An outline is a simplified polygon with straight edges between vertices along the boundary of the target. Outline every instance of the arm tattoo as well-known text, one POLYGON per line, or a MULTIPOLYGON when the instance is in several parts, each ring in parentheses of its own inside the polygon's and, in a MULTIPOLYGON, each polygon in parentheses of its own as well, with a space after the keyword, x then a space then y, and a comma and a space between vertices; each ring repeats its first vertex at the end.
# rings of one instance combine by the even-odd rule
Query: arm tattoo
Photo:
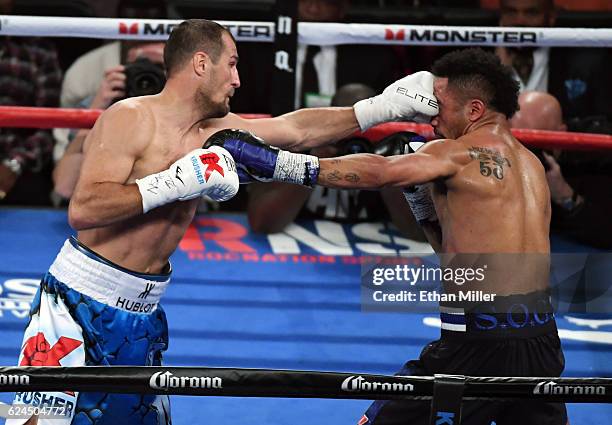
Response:
POLYGON ((504 179, 504 166, 511 168, 510 161, 504 157, 496 150, 480 147, 470 147, 468 151, 471 159, 479 161, 480 165, 480 174, 486 177, 493 176, 499 180, 504 179))
POLYGON ((345 173, 344 179, 347 181, 355 183, 360 181, 360 178, 358 174, 356 173, 347 173, 346 175, 345 173))
POLYGON ((326 174, 326 179, 331 182, 336 182, 342 179, 339 171, 337 170, 333 170, 326 174))

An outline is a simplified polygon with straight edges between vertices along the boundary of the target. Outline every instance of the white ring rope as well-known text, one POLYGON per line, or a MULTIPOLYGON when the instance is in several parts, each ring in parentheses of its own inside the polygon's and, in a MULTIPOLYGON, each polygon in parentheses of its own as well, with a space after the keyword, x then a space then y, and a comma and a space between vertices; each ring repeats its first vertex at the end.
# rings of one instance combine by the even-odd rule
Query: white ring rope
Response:
MULTIPOLYGON (((444 45, 457 45, 554 46, 612 47, 612 28, 595 29, 591 28, 535 28, 444 26, 376 24, 298 23, 299 43, 321 45, 356 44, 444 45)), ((111 19, 105 18, 48 17, 0 15, 0 35, 25 36, 100 38, 105 39, 165 40, 173 27, 179 24, 182 20, 111 19)), ((274 41, 274 22, 217 21, 230 29, 238 41, 249 41, 270 42, 274 41)))

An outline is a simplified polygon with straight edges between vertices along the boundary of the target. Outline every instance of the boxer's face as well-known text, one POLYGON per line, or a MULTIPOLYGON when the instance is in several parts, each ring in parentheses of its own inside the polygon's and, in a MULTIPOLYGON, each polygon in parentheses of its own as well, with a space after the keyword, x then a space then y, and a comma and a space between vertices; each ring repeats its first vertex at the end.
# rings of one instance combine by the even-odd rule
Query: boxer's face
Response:
POLYGON ((465 108, 458 97, 448 85, 448 78, 436 78, 434 81, 434 95, 438 101, 439 113, 432 119, 431 124, 434 129, 434 133, 438 136, 446 138, 455 139, 461 136, 467 125, 465 114, 465 108))
POLYGON ((202 101, 211 116, 218 117, 222 117, 228 114, 230 109, 230 100, 236 90, 240 85, 240 81, 237 68, 238 56, 236 46, 230 36, 224 33, 223 36, 223 42, 224 46, 218 59, 215 63, 211 60, 209 77, 206 82, 203 91, 202 101))

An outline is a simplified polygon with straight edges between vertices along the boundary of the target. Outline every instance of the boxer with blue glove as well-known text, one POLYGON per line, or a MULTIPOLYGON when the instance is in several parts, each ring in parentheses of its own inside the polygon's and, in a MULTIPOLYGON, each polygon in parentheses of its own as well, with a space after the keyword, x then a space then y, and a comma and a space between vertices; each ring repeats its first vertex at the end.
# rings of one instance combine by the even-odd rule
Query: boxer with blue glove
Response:
MULTIPOLYGON (((255 181, 266 182, 275 181, 312 186, 317 184, 321 169, 325 170, 328 165, 337 164, 341 160, 337 158, 328 158, 320 159, 316 156, 289 152, 267 144, 262 139, 247 131, 236 129, 225 129, 214 134, 204 143, 204 148, 222 147, 230 153, 236 162, 237 169, 241 185, 255 181)), ((373 150, 377 154, 358 154, 342 157, 356 160, 386 156, 390 159, 398 154, 413 153, 425 143, 425 139, 418 134, 406 132, 407 137, 394 140, 392 144, 383 142, 373 150)), ((325 186, 336 187, 339 183, 334 182, 334 177, 328 177, 325 183, 319 183, 325 186)))
MULTIPOLYGON (((226 129, 216 133, 207 140, 204 146, 209 149, 219 145, 228 150, 235 160, 241 184, 257 181, 264 182, 277 181, 312 186, 318 183, 324 186, 339 188, 370 189, 388 186, 383 180, 382 184, 359 186, 359 175, 352 173, 346 173, 343 181, 337 171, 325 172, 325 170, 344 161, 361 162, 367 164, 368 160, 385 161, 396 163, 401 159, 400 155, 413 154, 425 144, 426 140, 416 133, 406 132, 402 133, 403 137, 395 137, 380 141, 374 148, 375 154, 363 154, 351 155, 339 158, 328 158, 320 159, 315 156, 288 152, 266 144, 262 139, 244 130, 226 129), (323 179, 319 179, 320 174, 324 175, 323 179)), ((437 226, 430 230, 429 223, 437 221, 436 213, 428 184, 408 184, 403 186, 404 195, 416 219, 426 231, 437 232, 437 226)), ((384 173, 376 173, 380 176, 384 173)))
MULTIPOLYGON (((248 183, 255 181, 265 182, 276 181, 312 186, 316 184, 319 176, 321 164, 325 170, 325 164, 340 161, 336 159, 320 159, 311 155, 288 152, 266 144, 262 139, 244 130, 226 129, 218 132, 211 136, 205 143, 206 148, 222 147, 228 150, 236 161, 241 184, 248 183)), ((435 219, 435 210, 427 185, 415 185, 404 188, 404 195, 417 220, 422 224, 427 221, 435 219)), ((413 154, 424 145, 426 140, 421 136, 415 133, 406 132, 406 137, 380 142, 374 149, 375 154, 390 157, 400 154, 413 154)), ((331 181, 338 185, 332 173, 331 181)), ((359 154, 368 157, 372 154, 359 154)))

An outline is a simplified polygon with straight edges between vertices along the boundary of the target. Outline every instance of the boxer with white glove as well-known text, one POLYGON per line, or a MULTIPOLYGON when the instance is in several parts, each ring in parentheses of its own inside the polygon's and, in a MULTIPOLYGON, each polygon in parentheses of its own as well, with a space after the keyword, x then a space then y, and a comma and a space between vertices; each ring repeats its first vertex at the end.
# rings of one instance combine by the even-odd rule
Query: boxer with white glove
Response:
POLYGON ((135 180, 142 197, 143 214, 162 205, 172 202, 190 200, 205 195, 216 201, 226 201, 233 197, 238 191, 239 181, 235 163, 230 154, 220 146, 212 146, 208 149, 197 148, 175 162, 166 170, 135 180))
POLYGON ((437 100, 434 96, 433 91, 434 75, 426 71, 420 71, 398 80, 386 88, 380 95, 359 101, 353 106, 356 117, 362 132, 379 123, 391 121, 403 121, 408 120, 416 122, 428 123, 439 112, 437 100))

